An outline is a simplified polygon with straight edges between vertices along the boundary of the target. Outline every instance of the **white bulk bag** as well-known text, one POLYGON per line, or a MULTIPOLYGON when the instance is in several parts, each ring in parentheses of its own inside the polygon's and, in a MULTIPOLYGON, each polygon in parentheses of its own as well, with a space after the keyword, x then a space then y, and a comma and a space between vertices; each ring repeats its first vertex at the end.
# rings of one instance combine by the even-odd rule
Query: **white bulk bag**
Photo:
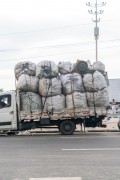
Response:
POLYGON ((73 69, 73 66, 71 62, 60 62, 58 63, 59 73, 63 75, 71 73, 73 69))
POLYGON ((84 89, 81 75, 77 73, 75 73, 71 74, 61 75, 61 79, 63 91, 64 96, 65 95, 70 94, 76 91, 80 92, 84 92, 84 89))
POLYGON ((51 109, 56 110, 60 110, 64 108, 65 108, 65 96, 61 94, 61 95, 54 96, 45 98, 46 97, 42 97, 42 103, 43 109, 47 111, 48 110, 53 110, 51 109))
POLYGON ((87 107, 86 94, 85 93, 75 92, 71 94, 66 96, 66 108, 70 109, 75 108, 86 108, 87 107))
POLYGON ((41 62, 37 64, 36 69, 36 76, 40 77, 38 78, 44 78, 42 77, 46 78, 59 76, 57 75, 59 74, 58 67, 55 63, 56 62, 50 61, 44 60, 46 61, 41 61, 41 62))
POLYGON ((86 91, 91 92, 95 91, 94 90, 93 83, 93 78, 92 74, 88 73, 83 76, 83 80, 84 86, 86 91))
POLYGON ((40 95, 36 94, 37 93, 27 92, 20 92, 20 100, 21 104, 20 102, 21 107, 21 111, 29 111, 30 112, 35 110, 36 111, 40 111, 41 109, 41 99, 40 95))
POLYGON ((100 106, 104 107, 109 106, 109 97, 107 88, 106 88, 102 90, 94 93, 95 105, 96 107, 100 107, 100 106))
POLYGON ((50 96, 54 96, 62 94, 61 93, 62 86, 61 85, 61 80, 57 78, 48 79, 47 77, 47 79, 43 78, 39 80, 39 91, 40 95, 45 97, 48 96, 46 97, 50 96))
POLYGON ((98 62, 94 62, 93 65, 93 70, 94 70, 97 71, 95 70, 103 72, 105 71, 105 65, 100 61, 96 61, 98 62))
POLYGON ((107 87, 107 83, 104 76, 100 73, 101 72, 96 71, 95 72, 93 75, 94 87, 94 91, 98 91, 103 89, 107 87))
POLYGON ((39 81, 38 77, 34 76, 30 76, 25 74, 22 74, 19 78, 17 84, 16 85, 16 89, 18 89, 22 91, 23 91, 38 92, 39 82, 39 81))
POLYGON ((36 72, 36 64, 33 63, 28 61, 23 61, 25 62, 20 62, 16 64, 15 69, 14 67, 15 77, 18 79, 19 78, 21 74, 26 74, 31 76, 35 76, 36 72))

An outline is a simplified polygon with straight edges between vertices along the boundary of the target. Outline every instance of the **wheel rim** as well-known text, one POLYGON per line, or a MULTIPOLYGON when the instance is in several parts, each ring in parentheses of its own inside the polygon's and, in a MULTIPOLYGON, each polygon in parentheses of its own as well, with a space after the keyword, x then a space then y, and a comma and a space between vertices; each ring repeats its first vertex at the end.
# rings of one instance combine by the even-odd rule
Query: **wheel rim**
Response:
POLYGON ((64 129, 67 133, 68 132, 71 130, 71 125, 68 123, 66 123, 64 127, 64 129))

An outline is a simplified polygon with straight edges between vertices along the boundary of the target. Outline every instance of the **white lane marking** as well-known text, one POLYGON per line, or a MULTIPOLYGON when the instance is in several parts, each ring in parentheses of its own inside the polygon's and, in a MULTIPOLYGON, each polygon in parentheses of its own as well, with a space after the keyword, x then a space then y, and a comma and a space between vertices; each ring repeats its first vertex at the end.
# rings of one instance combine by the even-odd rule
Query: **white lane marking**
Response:
POLYGON ((64 151, 119 151, 120 149, 120 148, 96 148, 92 149, 61 149, 64 151))
POLYGON ((31 178, 28 180, 82 180, 82 178, 80 177, 53 177, 49 178, 31 178))

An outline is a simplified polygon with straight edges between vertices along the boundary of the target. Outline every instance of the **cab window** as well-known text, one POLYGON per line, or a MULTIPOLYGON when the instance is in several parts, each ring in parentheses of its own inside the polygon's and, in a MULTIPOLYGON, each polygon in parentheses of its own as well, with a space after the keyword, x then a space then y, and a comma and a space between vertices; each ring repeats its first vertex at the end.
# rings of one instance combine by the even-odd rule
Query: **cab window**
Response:
POLYGON ((2 108, 6 108, 11 106, 11 95, 2 95, 4 96, 0 96, 0 110, 2 108))

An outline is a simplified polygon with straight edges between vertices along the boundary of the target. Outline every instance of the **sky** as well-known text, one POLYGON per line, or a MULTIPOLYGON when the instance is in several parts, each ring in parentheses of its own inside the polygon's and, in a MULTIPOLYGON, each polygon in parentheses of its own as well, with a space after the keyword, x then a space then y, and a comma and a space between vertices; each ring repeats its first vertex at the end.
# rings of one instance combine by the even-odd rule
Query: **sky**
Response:
MULTIPOLYGON (((88 13, 88 10, 96 10, 85 5, 88 1, 92 4, 96 4, 96 0, 27 0, 0 0, 0 88, 2 88, 5 90, 14 90, 16 82, 14 72, 14 67, 18 62, 29 61, 33 62, 37 64, 41 61, 46 60, 53 61, 57 63, 61 61, 65 61, 76 62, 77 59, 84 60, 90 60, 92 64, 95 60, 95 46, 94 29, 95 23, 93 23, 92 19, 95 19, 95 16, 88 13)), ((120 79, 120 10, 119 12, 120 2, 117 0, 106 0, 106 6, 97 9, 100 10, 104 10, 103 14, 99 15, 100 21, 98 25, 99 27, 98 52, 98 60, 104 62, 109 79, 120 79)), ((98 3, 100 4, 104 1, 98 0, 98 3)))

